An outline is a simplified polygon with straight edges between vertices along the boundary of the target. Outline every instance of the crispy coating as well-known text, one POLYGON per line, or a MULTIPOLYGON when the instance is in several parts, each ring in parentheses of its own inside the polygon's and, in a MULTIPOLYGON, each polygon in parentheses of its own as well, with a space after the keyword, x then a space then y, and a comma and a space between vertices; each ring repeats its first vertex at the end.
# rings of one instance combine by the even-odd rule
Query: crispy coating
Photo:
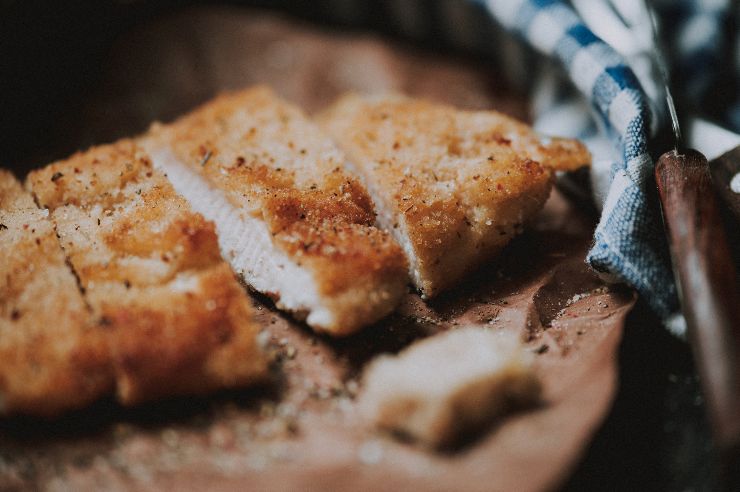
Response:
POLYGON ((257 324, 253 320, 250 301, 220 256, 213 224, 192 212, 134 141, 123 140, 114 144, 96 147, 31 173, 27 182, 39 203, 49 208, 62 246, 78 277, 99 328, 106 332, 116 383, 117 398, 124 404, 133 404, 149 399, 181 394, 198 394, 225 387, 242 386, 262 379, 266 373, 266 360, 256 343, 257 324))
POLYGON ((42 415, 50 415, 85 405, 113 389, 113 373, 109 363, 108 347, 102 331, 96 326, 65 260, 47 211, 38 209, 30 196, 10 173, 0 170, 0 307, 0 414, 27 413, 42 415))
POLYGON ((21 185, 10 171, 0 169, 0 210, 6 212, 12 212, 27 209, 33 209, 37 208, 31 195, 25 191, 21 185))
POLYGON ((367 97, 348 94, 318 117, 318 121, 348 155, 350 166, 367 187, 374 200, 379 213, 379 224, 392 230, 408 256, 413 280, 424 296, 430 297, 455 284, 465 273, 493 256, 521 230, 524 223, 543 207, 551 189, 553 169, 574 169, 590 162, 589 153, 582 144, 573 140, 540 137, 524 124, 493 111, 478 112, 460 111, 450 107, 398 96, 367 97))
MULTIPOLYGON (((256 345, 257 327, 251 305, 226 263, 180 274, 171 282, 136 289, 132 287, 115 302, 100 302, 110 334, 111 355, 116 369, 118 399, 125 404, 134 404, 150 399, 181 394, 204 394, 215 389, 239 387, 264 378, 266 359, 256 345)), ((117 288, 109 285, 104 291, 114 294, 117 288)))
MULTIPOLYGON (((343 170, 344 156, 298 109, 282 101, 270 90, 262 86, 244 91, 221 96, 168 126, 154 126, 152 144, 169 147, 179 160, 225 194, 233 206, 265 222, 272 236, 273 245, 308 272, 316 282, 320 296, 333 313, 334 322, 328 326, 315 327, 336 335, 351 333, 389 313, 398 303, 407 283, 406 265, 402 252, 390 235, 374 227, 375 217, 372 204, 364 188, 343 170)), ((282 292, 265 292, 279 299, 282 292)))
POLYGON ((462 438, 474 431, 480 431, 495 418, 504 413, 511 404, 532 404, 539 399, 541 386, 532 367, 533 360, 531 352, 527 351, 516 333, 509 331, 494 331, 471 325, 442 333, 414 343, 396 355, 383 355, 373 360, 363 373, 363 390, 359 397, 359 409, 366 418, 381 428, 403 434, 432 447, 441 448, 459 443, 462 438))

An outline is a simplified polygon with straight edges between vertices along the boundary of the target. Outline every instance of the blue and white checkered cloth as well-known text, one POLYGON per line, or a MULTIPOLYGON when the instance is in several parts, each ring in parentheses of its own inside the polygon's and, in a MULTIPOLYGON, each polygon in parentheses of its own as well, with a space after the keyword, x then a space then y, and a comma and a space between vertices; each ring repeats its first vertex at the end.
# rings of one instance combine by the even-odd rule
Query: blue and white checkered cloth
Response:
MULTIPOLYGON (((595 159, 592 176, 597 201, 602 205, 602 212, 587 259, 594 269, 631 285, 641 294, 672 331, 683 334, 685 324, 678 312, 677 292, 671 271, 653 178, 653 165, 648 146, 649 141, 666 122, 662 90, 652 58, 652 33, 645 9, 630 12, 643 17, 646 30, 623 31, 627 26, 613 23, 634 24, 617 13, 611 20, 606 10, 588 24, 605 32, 622 29, 613 42, 621 44, 625 35, 647 34, 650 46, 627 53, 629 59, 620 56, 615 49, 594 34, 572 6, 576 3, 582 12, 598 10, 596 2, 569 2, 558 0, 488 0, 485 5, 497 20, 509 31, 517 34, 543 55, 556 60, 581 97, 547 97, 547 83, 534 95, 545 100, 536 107, 536 127, 542 131, 564 132, 563 121, 572 121, 573 125, 565 130, 589 144, 595 159)), ((737 82, 740 66, 732 66, 727 31, 738 9, 726 0, 702 1, 663 1, 656 6, 661 19, 673 28, 664 30, 670 35, 672 70, 681 76, 677 78, 678 97, 694 99, 693 103, 701 106, 720 79, 736 84, 727 92, 734 99, 719 106, 730 110, 716 116, 737 131, 740 127, 737 82)), ((628 2, 641 8, 643 2, 628 2)), ((622 52, 630 50, 620 46, 622 52)))
MULTIPOLYGON (((610 183, 603 202, 602 212, 587 259, 594 269, 633 286, 647 299, 659 315, 666 318, 677 309, 677 298, 658 209, 651 199, 652 160, 648 151, 652 114, 648 99, 640 83, 626 61, 611 47, 596 36, 569 4, 563 1, 525 0, 493 1, 486 3, 489 9, 503 26, 525 38, 538 51, 559 61, 573 84, 593 109, 593 117, 582 111, 581 128, 567 129, 586 140, 603 141, 605 136, 614 148, 602 144, 593 149, 597 166, 593 172, 609 173, 602 181, 610 183)), ((551 113, 564 111, 554 100, 551 107, 540 111, 541 115, 554 123, 551 113)), ((547 131, 546 126, 535 123, 538 129, 547 131)), ((563 131, 562 121, 555 130, 563 131)), ((575 103, 567 101, 569 108, 575 103)))
MULTIPOLYGON (((635 11, 641 0, 616 0, 608 13, 603 0, 422 0, 380 1, 371 5, 359 0, 325 0, 323 10, 345 23, 365 23, 367 15, 383 19, 383 27, 419 41, 442 40, 451 46, 490 56, 513 82, 532 92, 535 126, 540 132, 580 138, 588 145, 594 156, 591 178, 595 201, 602 211, 586 261, 606 278, 631 284, 674 332, 682 335, 683 327, 662 224, 653 175, 653 163, 650 152, 650 140, 667 124, 663 100, 664 93, 645 39, 652 44, 652 32, 646 10, 635 11), (641 30, 627 31, 625 26, 642 20, 641 30), (595 30, 611 41, 611 46, 595 34, 595 30)), ((732 26, 740 24, 739 5, 731 0, 654 0, 653 4, 665 25, 672 71, 680 76, 674 82, 678 98, 691 99, 695 107, 717 107, 711 118, 740 134, 740 56, 729 53, 740 50, 740 36, 732 26), (718 83, 724 83, 725 101, 711 100, 718 83)))

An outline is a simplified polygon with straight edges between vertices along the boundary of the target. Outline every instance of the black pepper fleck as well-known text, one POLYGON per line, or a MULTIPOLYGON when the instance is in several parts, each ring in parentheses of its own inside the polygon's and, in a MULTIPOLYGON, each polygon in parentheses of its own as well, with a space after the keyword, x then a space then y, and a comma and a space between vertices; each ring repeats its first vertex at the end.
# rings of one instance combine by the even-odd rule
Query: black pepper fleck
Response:
POLYGON ((201 161, 201 166, 205 166, 211 157, 212 155, 212 153, 209 149, 204 155, 201 161))

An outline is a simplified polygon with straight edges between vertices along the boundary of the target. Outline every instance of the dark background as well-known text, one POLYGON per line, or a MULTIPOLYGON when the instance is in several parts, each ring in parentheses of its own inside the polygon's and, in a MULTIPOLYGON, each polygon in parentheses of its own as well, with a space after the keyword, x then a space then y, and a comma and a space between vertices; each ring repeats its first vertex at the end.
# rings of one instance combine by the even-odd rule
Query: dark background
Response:
MULTIPOLYGON (((64 2, 0 1, 0 166, 11 168, 21 175, 30 169, 97 142, 88 142, 78 133, 83 101, 97 86, 107 53, 117 38, 139 24, 187 6, 206 2, 144 1, 64 2)), ((621 385, 613 409, 572 477, 563 487, 567 490, 716 490, 711 467, 712 451, 699 387, 687 345, 666 333, 644 305, 638 304, 628 322, 619 356, 621 385)), ((267 3, 284 10, 290 5, 291 14, 310 20, 339 23, 321 2, 229 2, 261 7, 267 3)), ((353 27, 391 31, 379 10, 365 17, 365 24, 353 27)), ((424 49, 449 52, 451 48, 427 39, 424 49)))
MULTIPOLYGON (((350 26, 342 13, 335 11, 333 0, 304 0, 180 1, 120 0, 48 2, 36 0, 0 0, 0 125, 0 154, 4 165, 23 173, 33 167, 67 155, 78 148, 97 143, 80 140, 76 133, 82 103, 99 81, 105 57, 116 39, 136 26, 193 5, 233 5, 282 11, 298 18, 331 26, 360 30, 369 28, 397 38, 388 5, 394 0, 366 2, 354 1, 355 9, 350 26)), ((429 18, 431 29, 418 43, 429 49, 450 52, 452 48, 444 43, 433 27, 441 23, 429 18)), ((421 10, 430 17, 437 15, 436 9, 421 10)), ((482 6, 476 6, 481 14, 485 15, 482 6)), ((481 52, 472 56, 486 58, 481 52)))

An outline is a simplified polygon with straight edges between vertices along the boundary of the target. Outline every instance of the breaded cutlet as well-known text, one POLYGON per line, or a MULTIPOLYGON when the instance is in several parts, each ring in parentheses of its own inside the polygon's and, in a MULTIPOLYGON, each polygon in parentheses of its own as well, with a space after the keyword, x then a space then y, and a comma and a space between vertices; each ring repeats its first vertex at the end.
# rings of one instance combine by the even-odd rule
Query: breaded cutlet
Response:
POLYGON ((343 171, 344 155, 298 109, 280 99, 267 87, 256 87, 240 92, 223 95, 168 125, 154 125, 145 142, 156 166, 165 172, 177 191, 185 197, 197 211, 215 222, 223 255, 252 288, 274 299, 278 307, 288 311, 318 331, 337 336, 350 334, 390 313, 406 291, 407 268, 402 251, 389 234, 376 228, 373 207, 363 186, 343 171))
POLYGON ((186 201, 176 194, 164 176, 152 167, 150 160, 134 140, 122 140, 113 144, 95 147, 31 173, 26 182, 40 206, 49 209, 62 247, 78 279, 99 330, 106 332, 118 401, 128 405, 165 396, 206 393, 217 389, 243 386, 262 380, 267 372, 267 360, 255 340, 259 327, 254 319, 250 300, 220 255, 213 224, 191 210, 186 201))
POLYGON ((495 111, 463 111, 447 106, 400 96, 372 96, 346 95, 317 117, 317 121, 347 154, 347 168, 363 182, 375 203, 380 226, 389 229, 403 248, 409 261, 411 278, 424 297, 431 297, 456 284, 468 272, 496 255, 544 205, 552 188, 554 170, 570 170, 590 163, 590 155, 582 144, 574 140, 542 137, 526 125, 495 111))
POLYGON ((0 415, 23 413, 49 416, 71 409, 81 407, 111 391, 113 387, 113 373, 109 363, 108 346, 103 332, 93 322, 93 318, 78 288, 73 274, 68 267, 47 211, 38 209, 32 198, 11 173, 0 169, 0 300, 0 415))

